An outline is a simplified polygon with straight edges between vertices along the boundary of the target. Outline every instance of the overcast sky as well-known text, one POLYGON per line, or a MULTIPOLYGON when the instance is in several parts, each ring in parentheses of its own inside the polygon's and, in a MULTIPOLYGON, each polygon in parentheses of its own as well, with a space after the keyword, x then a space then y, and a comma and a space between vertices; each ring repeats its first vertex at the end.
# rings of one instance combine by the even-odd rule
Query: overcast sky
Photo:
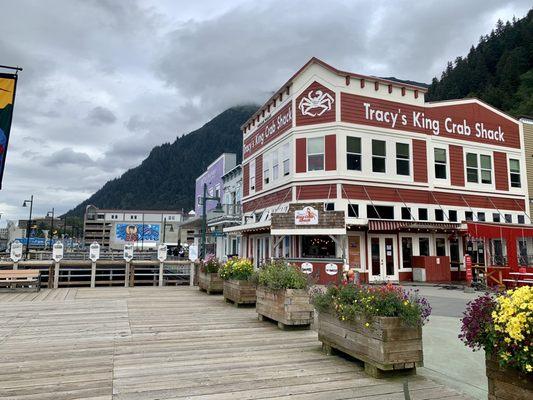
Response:
POLYGON ((27 217, 27 210, 21 207, 22 201, 34 194, 36 215, 42 215, 53 207, 61 214, 84 200, 111 178, 117 177, 146 157, 151 148, 197 128, 230 106, 250 102, 261 103, 311 57, 316 56, 341 69, 367 74, 428 82, 445 68, 446 62, 467 53, 470 46, 477 43, 480 36, 489 33, 497 21, 524 17, 532 0, 500 1, 493 0, 445 1, 332 1, 160 0, 34 0, 0 1, 0 64, 22 65, 3 185, 0 194, 1 227, 7 220, 27 217))

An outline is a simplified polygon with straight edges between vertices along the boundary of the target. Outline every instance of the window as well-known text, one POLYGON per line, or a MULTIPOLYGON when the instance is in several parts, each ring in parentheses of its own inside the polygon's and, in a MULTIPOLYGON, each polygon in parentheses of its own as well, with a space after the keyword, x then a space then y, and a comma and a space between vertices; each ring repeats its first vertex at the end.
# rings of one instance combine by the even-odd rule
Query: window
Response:
POLYGON ((419 238, 419 255, 422 256, 428 256, 430 255, 429 248, 429 238, 419 238))
POLYGON ((402 267, 405 268, 412 268, 412 238, 410 237, 402 237, 402 267))
POLYGON ((255 164, 255 159, 251 161, 249 165, 250 165, 250 179, 250 190, 255 190, 255 164))
POLYGON ((401 218, 404 220, 411 220, 411 211, 409 207, 402 207, 401 210, 401 218))
POLYGON ((465 214, 465 220, 468 221, 473 221, 473 212, 471 211, 466 211, 465 214))
POLYGON ((440 179, 446 179, 447 177, 447 164, 446 149, 436 148, 435 147, 434 152, 435 166, 434 164, 435 172, 435 178, 440 179))
POLYGON ((481 183, 486 184, 491 184, 492 182, 492 167, 491 156, 485 155, 480 155, 481 177, 481 183))
POLYGON ((448 213, 448 218, 450 222, 457 222, 458 215, 456 210, 449 210, 448 213))
POLYGON ((517 217, 517 221, 519 224, 523 224, 525 223, 525 219, 524 215, 518 215, 517 217))
POLYGON ((390 206, 384 206, 374 205, 376 206, 369 204, 371 205, 367 205, 367 218, 380 219, 394 219, 394 207, 390 206))
POLYGON ((322 137, 320 138, 312 138, 308 139, 307 144, 307 151, 308 171, 319 171, 324 170, 324 138, 322 137))
POLYGON ((418 213, 419 220, 424 221, 428 220, 428 210, 425 208, 419 208, 418 213))
POLYGON ((352 170, 361 171, 361 139, 357 137, 352 137, 348 136, 347 139, 347 169, 352 170))
POLYGON ((511 187, 521 188, 520 168, 520 165, 519 160, 514 159, 510 159, 509 161, 510 177, 511 187))
POLYGON ((478 212, 477 215, 477 220, 481 222, 485 222, 485 212, 478 212))
POLYGON ((470 182, 474 183, 478 183, 478 164, 477 155, 472 153, 467 153, 466 157, 467 165, 467 181, 470 182))
POLYGON ((403 175, 410 176, 410 164, 409 157, 410 159, 409 150, 409 145, 405 143, 396 143, 396 167, 398 175, 403 175))
POLYGON ((335 203, 330 202, 328 203, 324 203, 324 211, 334 211, 335 209, 335 203))
POLYGON ((442 209, 436 209, 435 212, 435 220, 438 221, 444 221, 444 213, 442 209))
POLYGON ((285 176, 289 175, 290 171, 290 150, 289 143, 288 143, 283 146, 283 176, 285 176))
POLYGON ((352 217, 357 218, 359 217, 359 208, 357 204, 348 204, 348 217, 352 217))
POLYGON ((512 223, 512 215, 510 214, 505 214, 505 222, 508 223, 512 223))
POLYGON ((269 159, 271 157, 265 157, 265 159, 263 163, 263 174, 264 184, 267 185, 270 181, 269 159))
POLYGON ((446 240, 443 238, 436 238, 435 240, 436 252, 436 256, 446 256, 446 240))
POLYGON ((386 173, 386 142, 379 140, 372 140, 372 168, 373 172, 386 173))
POLYGON ((336 256, 336 249, 335 242, 328 236, 322 236, 302 235, 302 257, 321 258, 330 258, 336 256))
POLYGON ((274 181, 278 179, 279 175, 279 167, 278 152, 277 150, 273 152, 272 159, 272 180, 274 181))
POLYGON ((493 222, 499 222, 501 221, 500 216, 500 214, 498 213, 493 213, 493 222))

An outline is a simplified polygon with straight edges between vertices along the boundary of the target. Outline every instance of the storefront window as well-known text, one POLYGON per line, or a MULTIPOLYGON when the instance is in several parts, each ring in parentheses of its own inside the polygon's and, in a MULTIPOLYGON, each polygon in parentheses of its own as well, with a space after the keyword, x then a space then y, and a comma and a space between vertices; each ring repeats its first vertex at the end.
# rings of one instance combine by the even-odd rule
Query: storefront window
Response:
POLYGON ((455 239, 450 239, 450 259, 451 267, 453 268, 457 268, 458 271, 460 267, 459 241, 456 237, 455 239))
POLYGON ((412 238, 410 237, 403 237, 402 240, 402 267, 405 268, 412 268, 412 262, 411 258, 413 254, 412 253, 412 238))
POLYGON ((305 235, 302 238, 302 257, 307 258, 334 258, 336 255, 335 242, 328 236, 321 235, 317 236, 305 235))
POLYGON ((324 170, 324 137, 318 138, 311 138, 307 140, 307 145, 308 171, 315 171, 324 170))
POLYGON ((444 238, 437 238, 435 239, 436 249, 436 255, 439 256, 445 256, 446 254, 446 242, 444 238))
POLYGON ((419 255, 422 256, 428 256, 430 255, 429 242, 429 238, 419 238, 419 255))

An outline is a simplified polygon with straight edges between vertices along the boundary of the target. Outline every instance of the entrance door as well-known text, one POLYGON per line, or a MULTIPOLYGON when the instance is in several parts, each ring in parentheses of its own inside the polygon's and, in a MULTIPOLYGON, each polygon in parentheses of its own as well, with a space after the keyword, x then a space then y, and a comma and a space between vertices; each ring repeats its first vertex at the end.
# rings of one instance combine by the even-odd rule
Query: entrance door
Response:
POLYGON ((369 281, 373 282, 396 281, 398 280, 397 250, 396 238, 394 236, 382 235, 369 236, 370 243, 369 250, 370 267, 369 272, 369 281))

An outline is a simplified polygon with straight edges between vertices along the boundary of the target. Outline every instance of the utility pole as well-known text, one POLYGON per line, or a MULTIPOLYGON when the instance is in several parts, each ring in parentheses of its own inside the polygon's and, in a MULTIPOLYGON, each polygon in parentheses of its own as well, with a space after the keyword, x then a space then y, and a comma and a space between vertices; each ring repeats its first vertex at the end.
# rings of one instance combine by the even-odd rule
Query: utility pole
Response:
MULTIPOLYGON (((47 213, 47 217, 50 217, 51 215, 51 225, 50 229, 51 235, 51 247, 53 244, 54 226, 54 215, 55 211, 53 207, 52 210, 47 213)), ((46 248, 46 243, 45 246, 46 248)))

